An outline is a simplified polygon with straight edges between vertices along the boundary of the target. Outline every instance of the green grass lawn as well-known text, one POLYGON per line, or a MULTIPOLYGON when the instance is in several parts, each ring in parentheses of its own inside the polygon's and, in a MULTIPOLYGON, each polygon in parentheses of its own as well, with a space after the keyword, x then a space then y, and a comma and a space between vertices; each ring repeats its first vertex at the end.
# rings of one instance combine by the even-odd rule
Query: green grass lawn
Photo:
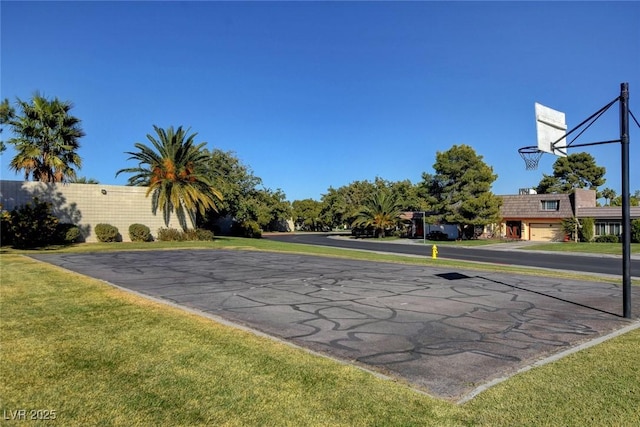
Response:
MULTIPOLYGON (((430 426, 599 425, 640 426, 640 367, 638 363, 639 329, 548 365, 523 373, 486 391, 462 406, 415 392, 400 381, 385 380, 358 369, 164 305, 115 289, 104 283, 23 257, 19 252, 5 249, 0 258, 1 277, 0 300, 0 407, 4 425, 44 425, 43 421, 6 420, 19 409, 55 411, 57 425, 240 426, 430 426)), ((312 249, 275 242, 237 239, 219 239, 214 243, 194 245, 214 249, 218 247, 300 251, 312 249)), ((64 251, 140 249, 134 243, 110 246, 81 245, 64 251)), ((405 258, 405 262, 428 263, 432 260, 405 258)), ((354 251, 340 251, 339 255, 366 256, 354 251)), ((172 244, 151 247, 164 250, 177 246, 172 244)), ((395 263, 404 257, 391 257, 395 263)))
MULTIPOLYGON (((528 250, 541 250, 546 251, 569 252, 589 253, 598 254, 605 254, 622 255, 622 245, 619 243, 601 243, 569 242, 564 242, 562 243, 548 243, 532 245, 525 248, 528 250)), ((640 254, 640 243, 631 243, 631 254, 640 254)))

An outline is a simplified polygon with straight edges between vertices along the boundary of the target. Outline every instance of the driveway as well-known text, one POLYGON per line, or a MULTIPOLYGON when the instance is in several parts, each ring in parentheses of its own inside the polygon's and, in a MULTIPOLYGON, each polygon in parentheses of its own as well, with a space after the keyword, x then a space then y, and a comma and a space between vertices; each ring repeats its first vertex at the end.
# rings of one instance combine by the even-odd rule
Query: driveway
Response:
POLYGON ((473 394, 486 383, 513 373, 535 362, 626 327, 638 325, 640 295, 636 286, 633 290, 633 320, 621 318, 621 288, 613 284, 395 264, 265 252, 220 250, 182 250, 176 251, 125 252, 86 254, 40 254, 33 257, 134 291, 217 316, 307 348, 405 380, 435 396, 453 399, 462 399, 473 394))

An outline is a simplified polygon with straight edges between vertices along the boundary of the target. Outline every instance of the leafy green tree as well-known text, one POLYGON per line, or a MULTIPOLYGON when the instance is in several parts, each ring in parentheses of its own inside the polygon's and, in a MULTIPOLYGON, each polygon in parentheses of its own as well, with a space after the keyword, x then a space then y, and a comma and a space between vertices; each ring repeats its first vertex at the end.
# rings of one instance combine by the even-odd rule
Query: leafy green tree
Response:
POLYGON ((222 217, 229 215, 236 217, 241 210, 245 199, 251 198, 256 194, 258 186, 262 184, 262 180, 253 173, 249 166, 243 164, 233 152, 214 149, 209 155, 207 163, 207 173, 214 185, 221 193, 223 197, 223 201, 219 204, 219 208, 218 212, 209 212, 210 222, 222 217))
POLYGON ((387 190, 394 195, 401 210, 406 211, 423 211, 427 209, 427 204, 425 199, 421 195, 419 186, 412 184, 410 180, 394 181, 385 180, 379 177, 376 177, 374 182, 375 190, 387 190))
MULTIPOLYGON (((636 190, 635 193, 630 196, 630 206, 640 206, 640 190, 636 190)), ((611 200, 610 205, 613 206, 622 206, 622 196, 620 195, 611 200)))
POLYGON ((243 201, 237 214, 237 220, 241 223, 254 222, 258 224, 263 231, 278 231, 278 223, 290 219, 292 212, 290 203, 287 201, 284 192, 280 189, 275 191, 265 188, 256 191, 248 198, 243 201))
POLYGON ((400 221, 400 215, 403 213, 398 204, 396 197, 388 191, 382 190, 378 190, 365 200, 364 205, 361 210, 357 213, 355 218, 352 223, 352 227, 373 227, 378 237, 385 237, 385 231, 390 228, 395 227, 400 221))
POLYGON ((454 145, 450 150, 436 153, 436 161, 433 166, 435 174, 423 174, 423 180, 421 184, 423 194, 428 195, 428 201, 436 214, 430 221, 468 226, 482 226, 499 222, 500 214, 501 199, 491 192, 491 186, 497 177, 490 166, 483 162, 482 156, 476 154, 472 147, 465 145, 454 145))
POLYGON ((377 176, 373 183, 367 180, 361 181, 355 181, 347 185, 337 188, 330 187, 322 197, 322 221, 326 226, 337 227, 351 224, 365 205, 370 196, 376 192, 385 191, 392 195, 396 200, 400 211, 425 211, 429 206, 422 187, 412 184, 409 180, 395 181, 389 181, 377 176))
MULTIPOLYGON (((6 97, 0 104, 0 135, 4 130, 4 126, 10 123, 10 122, 15 116, 15 111, 13 107, 9 103, 9 101, 6 97)), ((3 140, 0 140, 0 154, 6 150, 6 146, 3 140)))
POLYGON ((264 189, 263 192, 266 197, 266 201, 271 211, 271 221, 269 224, 268 229, 275 231, 279 230, 279 224, 285 221, 291 220, 292 216, 292 210, 291 203, 286 198, 286 194, 280 189, 273 190, 269 189, 264 189))
POLYGON ((253 235, 260 230, 276 230, 280 222, 291 218, 291 206, 282 190, 273 190, 266 188, 258 188, 262 183, 262 179, 254 175, 250 167, 240 161, 234 152, 215 149, 209 155, 209 159, 207 163, 207 173, 216 188, 220 190, 224 200, 219 204, 220 210, 208 212, 205 221, 208 227, 213 227, 217 220, 226 216, 230 216, 236 224, 235 230, 240 230, 238 234, 253 235))
POLYGON ((583 152, 570 154, 565 157, 560 157, 553 163, 553 175, 549 175, 543 174, 543 177, 536 189, 538 194, 562 193, 569 193, 576 188, 583 188, 596 190, 605 183, 604 176, 606 172, 606 168, 597 166, 593 157, 588 153, 583 152))
POLYGON ((292 205, 293 219, 296 226, 301 229, 307 231, 321 231, 326 225, 322 218, 322 213, 323 203, 309 198, 307 199, 293 201, 292 205))
POLYGON ((429 207, 425 197, 421 195, 419 186, 412 184, 409 179, 401 181, 391 182, 388 187, 392 193, 397 198, 398 204, 403 211, 411 212, 424 211, 429 209, 429 207))
POLYGON ((326 193, 322 195, 321 201, 322 205, 321 216, 322 222, 333 228, 340 228, 347 225, 349 223, 346 219, 349 209, 347 205, 341 189, 336 189, 330 186, 326 193))
POLYGON ((130 155, 129 160, 136 160, 138 167, 121 169, 117 172, 116 176, 123 172, 134 174, 128 180, 128 185, 148 186, 147 196, 152 195, 152 211, 155 215, 158 209, 162 210, 164 222, 168 226, 172 212, 176 212, 180 224, 184 231, 188 229, 186 218, 189 217, 192 226, 196 226, 196 212, 204 215, 208 209, 217 210, 217 205, 222 199, 222 194, 216 189, 207 173, 208 152, 204 149, 205 143, 195 144, 196 132, 190 135, 180 126, 175 131, 172 126, 166 129, 153 125, 157 137, 147 133, 151 146, 138 142, 134 144, 137 152, 126 152, 130 155))
POLYGON ((371 198, 371 195, 377 191, 376 185, 367 180, 362 181, 358 180, 353 182, 346 186, 341 187, 340 191, 344 199, 344 203, 347 209, 345 213, 347 218, 343 218, 348 222, 351 222, 358 216, 359 212, 371 198))
POLYGON ((85 135, 80 126, 80 119, 69 114, 73 106, 69 101, 61 101, 57 98, 50 100, 36 93, 29 102, 18 99, 17 104, 19 112, 12 116, 11 111, 7 112, 7 104, 3 101, 4 119, 9 124, 15 136, 7 141, 14 146, 16 153, 9 166, 17 172, 24 171, 26 181, 32 176, 35 181, 54 182, 64 182, 76 176, 76 169, 81 167, 81 159, 77 152, 80 146, 79 139, 85 135))
POLYGON ((379 178, 376 184, 366 180, 362 181, 355 181, 347 185, 335 189, 330 187, 327 193, 323 195, 321 200, 323 204, 323 221, 333 227, 337 227, 351 224, 355 219, 357 215, 371 195, 379 189, 382 182, 379 178))

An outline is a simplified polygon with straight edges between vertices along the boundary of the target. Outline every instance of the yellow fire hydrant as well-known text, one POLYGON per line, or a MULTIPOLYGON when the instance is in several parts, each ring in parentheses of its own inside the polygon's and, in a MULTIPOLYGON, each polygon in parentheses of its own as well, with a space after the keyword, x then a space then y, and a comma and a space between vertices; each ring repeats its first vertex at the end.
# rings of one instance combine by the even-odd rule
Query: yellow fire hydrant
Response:
POLYGON ((438 250, 436 245, 434 244, 432 247, 432 257, 433 259, 437 259, 438 250))

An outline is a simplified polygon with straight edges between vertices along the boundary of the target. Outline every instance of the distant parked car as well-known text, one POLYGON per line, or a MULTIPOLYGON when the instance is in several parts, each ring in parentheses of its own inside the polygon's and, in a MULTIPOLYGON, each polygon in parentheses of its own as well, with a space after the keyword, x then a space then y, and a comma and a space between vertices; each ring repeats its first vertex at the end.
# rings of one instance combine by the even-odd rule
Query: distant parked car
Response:
POLYGON ((441 231, 435 230, 430 232, 426 236, 428 240, 438 241, 442 241, 449 240, 449 236, 445 233, 441 231))

